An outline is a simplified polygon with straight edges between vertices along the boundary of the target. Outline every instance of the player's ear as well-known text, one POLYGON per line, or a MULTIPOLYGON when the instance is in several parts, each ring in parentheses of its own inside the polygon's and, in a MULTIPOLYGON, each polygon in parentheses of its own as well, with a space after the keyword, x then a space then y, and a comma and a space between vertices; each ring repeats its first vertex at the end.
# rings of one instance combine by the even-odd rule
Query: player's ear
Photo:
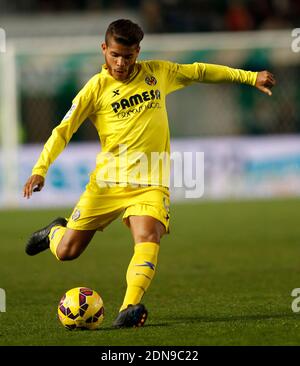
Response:
POLYGON ((101 45, 101 48, 104 55, 107 49, 107 46, 105 42, 104 41, 101 45))
POLYGON ((136 49, 136 56, 138 57, 140 50, 140 46, 138 45, 136 49))

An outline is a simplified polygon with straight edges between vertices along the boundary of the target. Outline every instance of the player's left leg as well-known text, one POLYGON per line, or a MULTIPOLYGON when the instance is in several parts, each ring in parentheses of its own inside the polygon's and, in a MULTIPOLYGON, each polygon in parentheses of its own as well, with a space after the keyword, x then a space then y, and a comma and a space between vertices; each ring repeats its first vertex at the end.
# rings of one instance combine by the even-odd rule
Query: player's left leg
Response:
POLYGON ((130 216, 129 221, 131 232, 135 243, 134 250, 134 254, 129 265, 126 276, 127 284, 127 289, 123 303, 120 310, 125 309, 130 304, 138 304, 147 290, 154 276, 156 268, 158 255, 160 246, 159 245, 161 238, 166 232, 165 226, 158 220, 150 216, 130 216))
POLYGON ((153 217, 149 216, 129 216, 129 224, 135 244, 134 253, 128 268, 126 277, 127 283, 127 288, 123 303, 118 316, 113 325, 116 327, 123 327, 142 326, 146 320, 147 316, 147 310, 140 302, 143 296, 147 290, 154 276, 156 268, 159 249, 160 238, 165 234, 166 228, 160 221, 153 217))

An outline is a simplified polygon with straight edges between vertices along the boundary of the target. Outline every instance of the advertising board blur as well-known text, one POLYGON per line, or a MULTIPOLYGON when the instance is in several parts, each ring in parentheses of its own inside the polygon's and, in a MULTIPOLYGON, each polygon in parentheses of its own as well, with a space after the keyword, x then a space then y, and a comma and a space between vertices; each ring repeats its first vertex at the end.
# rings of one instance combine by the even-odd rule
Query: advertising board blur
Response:
MULTIPOLYGON (((181 201, 189 203, 193 200, 259 198, 300 196, 300 137, 293 135, 288 136, 254 137, 191 139, 174 139, 171 143, 171 196, 173 201, 181 201), (204 172, 204 192, 200 186, 203 182, 198 181, 197 168, 201 168, 204 172), (194 186, 185 184, 186 180, 181 178, 181 174, 189 175, 194 186), (197 153, 204 153, 204 161, 195 159, 197 153), (186 195, 187 191, 197 190, 202 194, 186 195), (177 156, 186 157, 179 160, 182 167, 178 170, 178 159, 175 163, 177 156), (204 167, 196 166, 204 163, 204 167), (177 182, 182 182, 181 186, 177 182)), ((71 143, 50 168, 46 178, 46 184, 42 192, 35 193, 31 200, 23 200, 22 195, 22 187, 31 172, 32 167, 37 159, 42 148, 42 145, 27 145, 20 147, 18 154, 19 158, 19 186, 16 195, 17 206, 28 207, 71 206, 75 205, 89 178, 89 174, 95 167, 96 157, 101 147, 96 143, 71 143)), ((6 203, 2 186, 1 185, 0 197, 2 206, 6 203)))

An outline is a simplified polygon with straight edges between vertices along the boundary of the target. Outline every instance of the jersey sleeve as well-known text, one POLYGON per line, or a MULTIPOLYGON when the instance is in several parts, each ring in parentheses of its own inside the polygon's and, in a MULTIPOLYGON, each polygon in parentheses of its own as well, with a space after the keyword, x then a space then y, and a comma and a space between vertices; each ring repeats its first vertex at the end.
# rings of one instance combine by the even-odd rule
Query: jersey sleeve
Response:
POLYGON ((227 66, 212 64, 200 63, 196 62, 192 64, 179 64, 166 61, 160 62, 161 70, 165 75, 166 89, 167 94, 173 92, 189 85, 194 82, 215 83, 241 83, 254 86, 257 78, 257 72, 247 71, 244 70, 231 68, 227 66))
POLYGON ((43 149, 35 165, 32 170, 32 175, 37 174, 45 177, 50 166, 58 156, 64 149, 69 142, 72 136, 78 129, 83 122, 94 113, 95 107, 92 84, 90 80, 73 100, 71 107, 64 117, 60 124, 55 128, 53 130, 51 135, 45 144, 43 149))

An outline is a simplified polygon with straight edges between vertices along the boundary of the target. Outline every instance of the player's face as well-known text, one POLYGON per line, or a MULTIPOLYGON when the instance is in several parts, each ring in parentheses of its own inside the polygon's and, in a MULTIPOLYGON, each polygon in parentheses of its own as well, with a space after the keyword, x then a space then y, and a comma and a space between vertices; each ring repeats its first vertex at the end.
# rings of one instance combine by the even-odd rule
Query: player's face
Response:
POLYGON ((103 54, 104 54, 106 64, 110 73, 116 80, 123 81, 127 79, 130 75, 133 70, 134 66, 140 50, 139 45, 127 46, 117 43, 113 38, 110 39, 108 44, 104 43, 101 45, 103 54))

